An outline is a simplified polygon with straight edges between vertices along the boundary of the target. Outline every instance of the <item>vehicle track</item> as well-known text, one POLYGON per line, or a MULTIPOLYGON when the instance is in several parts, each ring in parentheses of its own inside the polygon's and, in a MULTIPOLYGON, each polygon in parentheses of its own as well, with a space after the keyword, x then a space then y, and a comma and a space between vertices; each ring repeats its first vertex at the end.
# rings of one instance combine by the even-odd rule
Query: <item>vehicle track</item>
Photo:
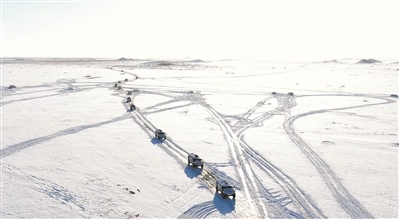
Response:
MULTIPOLYGON (((311 218, 326 218, 326 217, 310 198, 310 197, 303 192, 295 182, 295 181, 288 176, 286 174, 263 157, 246 143, 244 139, 244 134, 248 129, 258 125, 262 122, 272 117, 277 114, 282 113, 285 107, 283 99, 288 98, 280 95, 276 97, 278 101, 278 106, 274 109, 263 114, 252 120, 252 123, 242 127, 235 133, 239 138, 241 146, 245 152, 257 166, 267 173, 285 192, 289 197, 295 206, 300 210, 301 214, 311 218)), ((290 214, 295 217, 299 216, 294 212, 290 211, 290 214)), ((268 192, 265 188, 265 192, 268 193, 268 192)), ((267 195, 270 197, 270 194, 267 195)))
MULTIPOLYGON (((310 199, 296 184, 292 179, 253 150, 243 139, 243 135, 246 130, 281 112, 295 105, 295 102, 289 101, 285 101, 280 95, 276 97, 279 104, 276 108, 261 115, 249 122, 249 117, 260 107, 271 98, 267 98, 260 102, 245 113, 243 117, 247 124, 243 126, 242 122, 238 122, 235 126, 238 130, 235 134, 232 129, 226 122, 219 113, 208 105, 198 93, 194 95, 186 95, 186 98, 180 97, 156 105, 159 106, 173 102, 182 101, 188 99, 205 107, 210 113, 222 129, 228 141, 230 150, 236 165, 236 169, 239 174, 245 195, 251 203, 252 211, 258 211, 258 215, 263 217, 268 215, 268 211, 278 212, 276 215, 288 214, 299 219, 302 216, 285 208, 281 203, 279 207, 264 204, 265 201, 277 203, 275 199, 260 182, 250 166, 249 161, 250 160, 263 170, 275 180, 289 196, 295 205, 301 210, 301 214, 314 218, 325 218, 322 212, 313 203, 310 199), (259 199, 259 194, 263 194, 267 200, 252 201, 250 200, 259 199), (251 195, 254 190, 258 197, 251 195)), ((164 150, 173 157, 183 166, 188 152, 176 144, 168 137, 164 142, 166 146, 164 150)), ((202 175, 202 179, 207 182, 209 188, 215 186, 209 181, 214 181, 218 178, 217 176, 225 178, 224 174, 216 173, 216 168, 212 170, 208 166, 202 175)), ((146 119, 136 110, 137 117, 144 125, 142 126, 148 128, 147 132, 152 138, 156 127, 146 119)), ((147 110, 153 107, 148 107, 147 110)))
MULTIPOLYGON (((135 108, 137 109, 131 112, 135 120, 141 127, 149 136, 151 138, 153 138, 153 143, 157 145, 172 157, 183 167, 187 167, 187 160, 188 152, 183 148, 173 141, 173 139, 169 136, 163 141, 158 140, 154 139, 154 133, 156 126, 152 124, 149 120, 145 118, 141 112, 140 108, 135 108), (154 140, 158 142, 154 143, 154 140)), ((235 186, 237 190, 241 190, 241 184, 224 173, 213 167, 206 162, 204 162, 204 167, 198 177, 200 180, 212 194, 215 190, 215 183, 217 179, 227 179, 235 186)), ((204 209, 200 208, 195 208, 190 210, 190 215, 201 215, 205 217, 211 214, 213 212, 204 213, 204 209)), ((242 212, 236 212, 234 213, 240 217, 248 217, 248 215, 242 212)), ((226 203, 234 210, 235 200, 232 203, 228 202, 226 203)), ((130 103, 128 104, 122 101, 122 102, 128 111, 130 103)), ((136 94, 134 94, 133 97, 134 98, 136 94)), ((243 208, 246 209, 246 207, 243 208)), ((215 209, 212 210, 215 211, 215 209)))
POLYGON ((124 115, 108 120, 101 122, 85 125, 77 126, 61 130, 52 134, 32 139, 25 141, 12 145, 11 145, 0 150, 0 158, 3 158, 13 154, 21 151, 25 149, 39 144, 48 141, 62 136, 74 134, 79 132, 90 128, 94 128, 115 122, 121 121, 125 119, 129 118, 130 114, 126 113, 124 115))
POLYGON ((264 205, 267 200, 260 196, 261 192, 261 188, 260 184, 255 175, 249 163, 247 158, 239 144, 239 140, 231 128, 219 114, 217 111, 207 104, 205 102, 201 97, 198 97, 200 103, 213 117, 217 121, 225 136, 229 145, 229 149, 234 161, 234 165, 237 172, 240 178, 241 183, 243 187, 244 193, 247 199, 250 204, 252 212, 256 212, 256 217, 272 217, 274 214, 269 214, 269 210, 272 210, 270 205, 268 206, 264 205))
POLYGON ((350 217, 355 218, 373 218, 373 216, 361 205, 357 199, 352 196, 349 192, 342 184, 338 178, 335 174, 329 167, 309 146, 295 131, 293 127, 294 121, 300 118, 311 115, 315 114, 324 113, 332 111, 352 109, 356 108, 373 106, 377 105, 388 104, 395 101, 385 98, 372 96, 360 96, 362 97, 379 98, 384 100, 387 102, 379 103, 365 104, 347 107, 336 108, 330 109, 326 109, 318 110, 300 114, 295 116, 291 116, 290 107, 286 106, 295 106, 295 100, 294 98, 286 100, 288 101, 284 110, 286 114, 286 120, 284 123, 284 129, 291 139, 302 151, 309 159, 316 168, 324 180, 331 191, 333 195, 342 208, 350 217))
MULTIPOLYGON (((252 210, 258 211, 258 216, 264 217, 268 215, 268 211, 279 212, 280 218, 282 214, 287 213, 296 218, 301 218, 302 216, 314 218, 327 218, 322 212, 313 202, 296 184, 291 178, 265 159, 250 147, 243 139, 245 131, 252 127, 260 125, 264 121, 279 113, 283 112, 290 115, 290 109, 296 105, 293 97, 284 97, 280 95, 276 96, 279 104, 276 108, 249 121, 249 117, 270 98, 265 99, 249 110, 244 114, 243 119, 234 126, 237 131, 234 133, 231 126, 227 124, 220 114, 206 103, 199 94, 193 95, 186 95, 182 97, 176 97, 171 100, 156 106, 159 106, 173 102, 188 100, 204 106, 213 117, 214 121, 218 123, 222 129, 228 141, 230 150, 236 165, 236 169, 239 174, 244 193, 249 201, 251 202, 252 210), (295 205, 300 209, 301 215, 288 209, 272 207, 263 203, 267 200, 259 200, 263 198, 251 196, 251 191, 256 191, 256 194, 264 194, 269 201, 274 199, 272 195, 262 185, 250 166, 249 160, 252 161, 276 181, 288 195, 295 205)), ((162 144, 168 147, 162 147, 183 166, 185 166, 185 160, 188 152, 178 145, 169 137, 162 144)), ((308 147, 296 134, 293 130, 292 125, 293 121, 300 117, 316 113, 321 113, 328 110, 323 110, 312 113, 306 113, 293 117, 289 116, 284 125, 286 131, 297 145, 303 148, 308 147)), ((207 167, 201 176, 211 190, 215 186, 211 182, 220 177, 226 178, 224 173, 217 173, 216 168, 207 167)), ((349 208, 359 208, 359 210, 350 210, 349 213, 352 217, 373 217, 361 207, 355 199, 343 205, 349 208)), ((139 111, 134 111, 137 115, 137 119, 143 123, 142 127, 147 127, 149 136, 153 137, 155 126, 145 119, 139 111)), ((323 161, 316 158, 312 158, 312 162, 323 166, 323 161)), ((327 181, 338 181, 338 179, 329 180, 324 173, 323 178, 327 181)), ((349 194, 343 187, 338 190, 349 194)), ((330 187, 338 187, 329 183, 330 187)), ((311 158, 313 154, 306 153, 311 158)), ((368 106, 378 104, 365 104, 368 106)), ((318 172, 323 172, 320 167, 318 172)), ((335 192, 336 197, 340 192, 335 192)), ((342 110, 350 108, 338 108, 342 110)), ((147 110, 153 108, 148 106, 147 110)), ((340 203, 343 203, 342 198, 340 203)))
MULTIPOLYGON (((274 109, 263 114, 250 121, 250 123, 243 126, 241 122, 230 128, 230 127, 220 113, 219 113, 211 107, 197 94, 199 102, 202 105, 211 113, 213 117, 218 123, 222 129, 230 145, 234 145, 234 150, 232 154, 236 164, 247 163, 242 174, 240 176, 242 181, 249 179, 252 187, 249 189, 264 195, 269 202, 268 207, 270 212, 269 217, 280 215, 280 217, 285 214, 288 218, 288 214, 296 218, 301 218, 302 216, 284 207, 285 206, 281 201, 277 201, 275 197, 273 197, 261 183, 250 166, 248 161, 252 161, 274 179, 284 190, 290 197, 296 206, 301 210, 302 214, 312 218, 326 218, 326 217, 307 195, 297 186, 295 182, 280 170, 257 153, 243 140, 243 133, 250 128, 258 125, 265 120, 270 118, 275 115, 283 112, 284 108, 283 96, 279 95, 275 97, 278 99, 278 106, 274 109), (231 130, 234 127, 239 130, 235 133, 231 130), (237 156, 237 151, 242 153, 237 156), (273 205, 277 203, 280 206, 273 205)), ((267 101, 273 97, 267 97, 245 113, 245 124, 250 116, 267 101)), ((263 210, 267 208, 265 207, 261 208, 263 210)), ((240 172, 239 168, 236 172, 240 172)))
MULTIPOLYGON (((173 140, 170 136, 166 136, 168 137, 164 141, 158 140, 156 144, 171 156, 179 162, 183 168, 187 166, 186 162, 188 154, 190 153, 173 141, 173 140)), ((203 180, 203 181, 207 186, 210 191, 214 191, 214 187, 215 187, 214 183, 217 179, 221 178, 231 180, 235 186, 239 189, 238 182, 229 177, 225 174, 217 169, 210 166, 205 162, 205 164, 200 176, 203 180)), ((136 121, 146 132, 150 138, 154 138, 154 133, 157 127, 154 125, 142 115, 139 108, 132 112, 136 121)))
MULTIPOLYGON (((251 108, 239 118, 237 118, 238 122, 234 125, 230 127, 235 131, 236 131, 242 127, 247 125, 249 124, 253 124, 253 122, 250 118, 253 114, 257 110, 261 107, 269 100, 273 98, 274 97, 269 96, 262 100, 257 103, 256 105, 251 108)), ((224 119, 226 118, 225 116, 224 119)))

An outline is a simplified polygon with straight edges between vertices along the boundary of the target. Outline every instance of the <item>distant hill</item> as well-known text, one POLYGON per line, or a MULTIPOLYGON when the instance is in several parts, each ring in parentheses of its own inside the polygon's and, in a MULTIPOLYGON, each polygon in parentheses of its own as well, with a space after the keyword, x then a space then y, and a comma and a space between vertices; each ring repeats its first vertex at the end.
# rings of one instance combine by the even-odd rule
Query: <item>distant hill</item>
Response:
POLYGON ((119 61, 128 61, 133 59, 122 57, 116 60, 119 61))
POLYGON ((206 62, 200 59, 193 59, 195 60, 186 61, 188 62, 197 63, 201 63, 206 62))
POLYGON ((382 62, 374 59, 361 59, 361 60, 356 63, 359 64, 369 64, 380 63, 382 62))
POLYGON ((168 61, 159 60, 161 61, 152 61, 139 64, 138 67, 162 67, 173 66, 179 63, 176 62, 168 61))
POLYGON ((320 62, 322 63, 340 63, 335 59, 331 59, 333 60, 326 60, 320 62))

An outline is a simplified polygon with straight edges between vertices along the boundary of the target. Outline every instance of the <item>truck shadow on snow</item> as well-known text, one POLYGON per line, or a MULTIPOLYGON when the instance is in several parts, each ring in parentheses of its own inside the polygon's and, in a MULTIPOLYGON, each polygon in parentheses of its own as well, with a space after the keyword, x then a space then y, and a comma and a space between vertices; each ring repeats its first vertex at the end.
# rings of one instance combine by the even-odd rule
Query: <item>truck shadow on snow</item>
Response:
POLYGON ((164 141, 159 139, 155 137, 151 139, 151 143, 155 145, 157 145, 163 143, 163 142, 164 141))
POLYGON ((202 169, 200 168, 194 168, 189 165, 187 165, 184 170, 185 173, 187 177, 191 179, 195 178, 201 174, 202 173, 202 169))
POLYGON ((216 209, 223 215, 233 212, 235 209, 236 199, 232 199, 228 198, 224 199, 218 194, 215 194, 214 196, 213 203, 216 209))

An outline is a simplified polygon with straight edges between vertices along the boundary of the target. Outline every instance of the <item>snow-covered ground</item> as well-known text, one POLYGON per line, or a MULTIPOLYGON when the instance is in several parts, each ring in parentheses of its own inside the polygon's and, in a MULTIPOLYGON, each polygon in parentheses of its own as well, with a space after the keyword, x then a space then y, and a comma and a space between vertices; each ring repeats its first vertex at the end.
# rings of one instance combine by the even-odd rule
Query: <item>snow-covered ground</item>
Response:
POLYGON ((356 64, 357 60, 346 60, 306 63, 225 60, 211 61, 192 60, 186 61, 128 60, 124 61, 98 60, 5 60, 2 66, 1 116, 2 120, 1 167, 1 218, 47 218, 51 217, 72 218, 81 217, 138 218, 266 218, 398 218, 398 106, 396 96, 398 89, 398 64, 388 60, 373 64, 356 64), (228 179, 236 188, 236 199, 224 198, 215 193, 215 179, 228 179), (206 162, 203 171, 187 165, 187 155, 190 151, 198 154, 206 162), (156 127, 164 130, 168 137, 164 142, 153 137, 156 127), (126 99, 129 95, 138 110, 131 111, 126 99))

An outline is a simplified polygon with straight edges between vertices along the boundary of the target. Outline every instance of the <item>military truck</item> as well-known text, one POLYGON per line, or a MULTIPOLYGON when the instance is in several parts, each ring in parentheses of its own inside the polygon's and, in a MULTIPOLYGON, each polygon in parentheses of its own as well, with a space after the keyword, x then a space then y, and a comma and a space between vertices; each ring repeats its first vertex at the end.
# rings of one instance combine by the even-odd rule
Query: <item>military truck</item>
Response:
POLYGON ((228 181, 223 179, 220 179, 216 181, 216 193, 218 193, 220 192, 223 198, 230 197, 231 195, 234 200, 236 196, 235 191, 235 189, 233 185, 228 181))
POLYGON ((203 169, 203 162, 201 158, 196 154, 192 153, 189 153, 188 156, 188 165, 192 165, 193 168, 201 167, 199 168, 203 169))

